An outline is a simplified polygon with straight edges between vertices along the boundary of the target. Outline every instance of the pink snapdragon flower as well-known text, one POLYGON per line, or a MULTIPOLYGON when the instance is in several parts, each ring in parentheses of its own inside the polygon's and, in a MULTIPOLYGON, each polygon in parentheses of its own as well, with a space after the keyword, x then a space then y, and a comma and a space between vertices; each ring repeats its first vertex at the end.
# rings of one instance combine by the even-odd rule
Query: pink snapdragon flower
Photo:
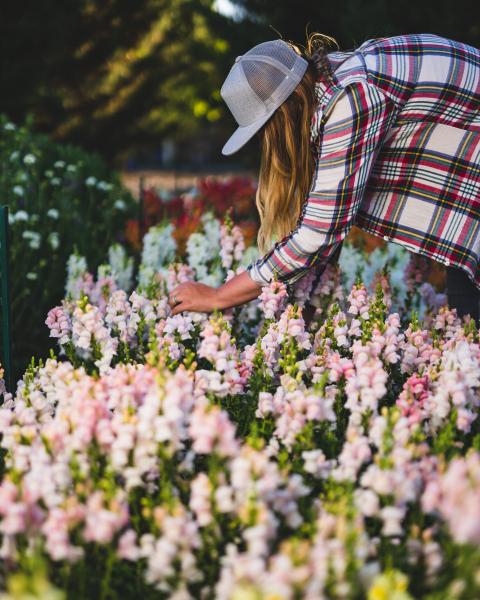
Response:
POLYGON ((237 262, 241 260, 245 249, 244 237, 240 228, 236 225, 229 226, 223 223, 220 228, 220 256, 222 260, 222 264, 225 269, 230 269, 235 261, 237 262))
POLYGON ((347 311, 352 315, 358 316, 359 320, 368 320, 370 317, 369 313, 370 307, 370 302, 367 290, 364 284, 354 284, 348 297, 349 306, 347 311))
POLYGON ((421 376, 417 374, 412 374, 403 385, 403 389, 396 402, 397 406, 401 409, 401 414, 408 419, 409 423, 414 424, 422 422, 428 413, 425 408, 425 403, 429 396, 429 380, 427 375, 421 376))
POLYGON ((452 460, 444 474, 429 483, 423 496, 423 509, 428 512, 437 512, 448 524, 450 533, 455 541, 460 544, 469 543, 475 545, 480 544, 480 453, 472 451, 465 457, 456 458, 452 460))
POLYGON ((70 336, 72 329, 71 319, 69 314, 65 310, 64 306, 57 306, 49 311, 47 318, 45 323, 50 330, 50 337, 58 338, 59 343, 62 345, 66 344, 70 340, 70 336))
POLYGON ((259 306, 264 315, 264 318, 268 320, 276 318, 280 312, 284 310, 286 298, 287 298, 287 287, 282 281, 272 281, 262 288, 262 292, 258 297, 260 301, 259 306))

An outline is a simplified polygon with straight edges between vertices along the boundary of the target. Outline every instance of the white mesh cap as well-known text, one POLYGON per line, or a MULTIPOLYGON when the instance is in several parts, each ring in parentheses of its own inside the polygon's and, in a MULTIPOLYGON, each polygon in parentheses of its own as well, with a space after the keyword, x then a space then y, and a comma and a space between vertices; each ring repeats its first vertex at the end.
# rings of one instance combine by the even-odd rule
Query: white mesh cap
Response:
POLYGON ((261 43, 255 46, 243 55, 237 57, 220 90, 221 95, 239 125, 222 149, 222 155, 230 155, 238 150, 261 128, 274 112, 288 97, 300 82, 308 66, 308 62, 302 57, 288 44, 281 39, 261 43))

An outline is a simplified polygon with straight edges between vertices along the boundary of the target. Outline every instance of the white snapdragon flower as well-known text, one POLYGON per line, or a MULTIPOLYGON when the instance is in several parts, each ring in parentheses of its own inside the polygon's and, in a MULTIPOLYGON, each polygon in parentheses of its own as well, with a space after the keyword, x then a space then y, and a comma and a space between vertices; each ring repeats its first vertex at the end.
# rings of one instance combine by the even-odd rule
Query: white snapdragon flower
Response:
POLYGON ((64 168, 66 163, 62 160, 58 160, 54 163, 54 167, 59 168, 64 168))
POLYGON ((85 184, 89 187, 94 187, 97 182, 97 181, 96 177, 92 176, 90 176, 85 180, 85 184))
POLYGON ((177 245, 175 240, 172 235, 173 231, 173 224, 166 225, 158 225, 150 228, 143 240, 143 245, 141 261, 141 265, 157 270, 167 265, 174 260, 177 245))
POLYGON ((255 261, 259 258, 259 253, 258 249, 255 245, 247 248, 244 252, 239 262, 239 266, 246 267, 251 263, 255 261))
POLYGON ((26 230, 22 233, 22 237, 27 240, 28 240, 29 244, 30 249, 38 249, 40 248, 41 240, 41 235, 37 232, 35 232, 30 230, 26 230))
POLYGON ((114 204, 113 206, 118 210, 124 210, 128 207, 127 206, 124 200, 120 199, 117 199, 114 204))
POLYGON ((7 122, 4 126, 4 130, 8 131, 12 131, 16 129, 16 128, 15 124, 11 122, 7 122))
POLYGON ((51 232, 48 236, 47 241, 53 250, 59 249, 58 248, 60 244, 60 240, 58 232, 51 232))
POLYGON ((113 190, 113 185, 107 182, 103 181, 99 181, 97 184, 97 188, 103 191, 110 191, 112 188, 113 190))
POLYGON ((8 214, 8 222, 12 225, 18 221, 28 221, 28 213, 24 210, 20 210, 16 212, 17 213, 12 212, 8 214))
POLYGON ((53 219, 56 220, 59 218, 59 212, 56 208, 52 208, 47 211, 47 215, 48 217, 53 219))
POLYGON ((29 215, 26 211, 22 210, 20 210, 15 213, 12 213, 12 222, 18 222, 22 221, 25 222, 29 220, 29 215))
POLYGON ((24 163, 28 165, 32 165, 35 164, 36 160, 36 158, 33 154, 29 153, 30 154, 26 154, 23 159, 24 163))
POLYGON ((24 192, 24 191, 23 187, 19 185, 15 185, 13 188, 13 193, 18 196, 23 196, 24 192))
POLYGON ((217 285, 223 282, 223 272, 221 268, 220 248, 221 226, 220 222, 211 212, 203 214, 202 219, 204 233, 196 232, 191 234, 187 242, 187 263, 195 270, 197 281, 210 285, 217 285), (212 267, 212 263, 217 263, 218 265, 212 267))
POLYGON ((118 286, 125 291, 130 290, 132 286, 133 268, 134 267, 133 258, 129 257, 124 247, 119 244, 113 244, 108 251, 108 259, 114 279, 118 286))
POLYGON ((67 262, 67 278, 65 288, 66 296, 69 298, 75 298, 76 296, 78 286, 77 283, 87 271, 87 263, 85 257, 75 254, 71 254, 67 262))

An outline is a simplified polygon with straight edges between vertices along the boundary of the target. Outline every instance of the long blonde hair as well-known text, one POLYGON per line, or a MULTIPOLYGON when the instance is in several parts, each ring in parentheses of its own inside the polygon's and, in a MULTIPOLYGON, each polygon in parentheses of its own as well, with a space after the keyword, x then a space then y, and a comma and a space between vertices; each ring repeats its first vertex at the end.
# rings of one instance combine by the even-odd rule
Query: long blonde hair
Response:
POLYGON ((310 128, 316 101, 315 92, 315 83, 321 76, 329 78, 331 75, 326 58, 327 49, 331 45, 339 46, 333 38, 319 33, 307 34, 306 46, 302 49, 298 45, 288 42, 297 53, 308 61, 307 69, 301 81, 290 95, 275 111, 271 117, 257 134, 261 139, 261 157, 256 202, 260 218, 260 226, 257 237, 259 252, 264 253, 272 246, 274 236, 280 239, 288 235, 295 225, 300 215, 305 198, 309 191, 314 173, 315 162, 310 141, 310 128))

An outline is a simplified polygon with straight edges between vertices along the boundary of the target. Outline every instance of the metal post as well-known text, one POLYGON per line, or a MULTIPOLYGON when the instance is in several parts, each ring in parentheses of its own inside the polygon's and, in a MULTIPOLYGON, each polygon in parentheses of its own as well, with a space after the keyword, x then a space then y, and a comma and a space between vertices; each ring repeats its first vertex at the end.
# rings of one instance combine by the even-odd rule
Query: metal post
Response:
POLYGON ((9 256, 9 237, 8 214, 8 206, 0 206, 0 253, 1 305, 2 339, 2 355, 5 383, 8 391, 13 392, 12 383, 11 343, 10 293, 9 256))
POLYGON ((145 233, 145 225, 144 202, 144 194, 145 190, 144 181, 144 176, 142 175, 139 180, 139 228, 140 244, 142 244, 143 237, 145 233))

